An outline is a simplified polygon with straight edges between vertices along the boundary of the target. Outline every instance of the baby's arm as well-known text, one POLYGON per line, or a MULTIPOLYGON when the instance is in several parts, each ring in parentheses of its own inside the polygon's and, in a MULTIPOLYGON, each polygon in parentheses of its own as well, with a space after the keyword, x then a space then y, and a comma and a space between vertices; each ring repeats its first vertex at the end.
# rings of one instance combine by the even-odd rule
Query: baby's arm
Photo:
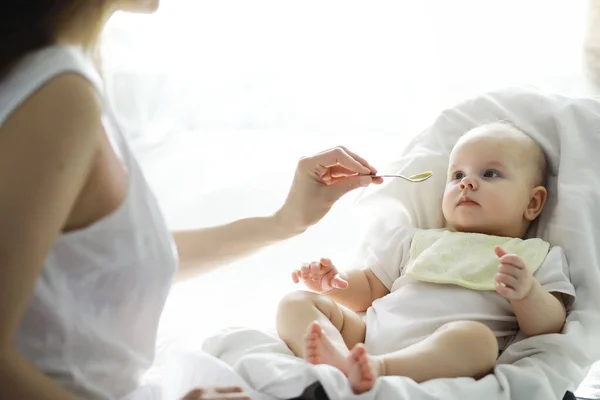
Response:
POLYGON ((342 305, 356 312, 364 312, 371 306, 374 301, 388 294, 389 290, 386 287, 375 275, 369 268, 361 270, 351 270, 347 272, 339 272, 340 276, 349 283, 347 289, 334 289, 328 292, 322 294, 342 305))
POLYGON ((530 291, 528 296, 520 300, 511 300, 512 305, 520 328, 523 333, 528 336, 532 336, 544 334, 557 333, 561 333, 566 317, 566 311, 561 293, 551 293, 545 290, 537 280, 535 280, 530 291))
POLYGON ((510 301, 516 316, 521 331, 528 337, 542 334, 561 333, 566 317, 566 311, 561 293, 554 294, 545 290, 526 266, 522 258, 514 254, 508 254, 498 245, 495 250, 500 262, 499 272, 496 276, 496 291, 510 301))

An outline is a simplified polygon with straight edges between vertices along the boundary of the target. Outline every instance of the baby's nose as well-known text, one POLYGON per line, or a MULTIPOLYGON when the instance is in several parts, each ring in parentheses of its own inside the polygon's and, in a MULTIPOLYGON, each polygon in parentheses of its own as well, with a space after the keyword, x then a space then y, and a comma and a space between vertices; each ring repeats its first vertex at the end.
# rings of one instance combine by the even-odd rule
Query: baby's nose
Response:
POLYGON ((463 190, 467 188, 471 190, 476 190, 477 188, 477 181, 468 176, 466 176, 461 180, 460 187, 463 190))

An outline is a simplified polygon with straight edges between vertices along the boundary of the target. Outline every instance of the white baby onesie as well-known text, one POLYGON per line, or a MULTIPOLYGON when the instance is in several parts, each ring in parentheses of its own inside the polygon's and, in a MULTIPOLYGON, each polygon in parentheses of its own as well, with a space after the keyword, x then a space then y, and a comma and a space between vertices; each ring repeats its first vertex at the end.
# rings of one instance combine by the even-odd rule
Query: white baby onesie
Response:
MULTIPOLYGON (((388 295, 375 301, 367 312, 366 318, 367 330, 365 343, 371 354, 382 354, 403 348, 422 340, 448 322, 463 320, 477 321, 486 324, 497 336, 501 351, 511 342, 519 329, 511 304, 494 290, 487 290, 482 286, 480 290, 468 289, 453 282, 435 283, 417 279, 415 274, 432 275, 427 268, 412 269, 411 247, 414 237, 419 239, 431 237, 427 232, 411 227, 396 229, 384 240, 369 249, 370 258, 366 261, 373 272, 390 291, 388 295)), ((568 267, 563 250, 558 247, 552 247, 533 275, 546 291, 564 293, 569 305, 575 297, 575 290, 569 279, 568 267)), ((543 242, 536 242, 535 246, 543 247, 543 242)), ((515 250, 521 242, 517 240, 515 250)), ((416 248, 412 251, 421 254, 416 248)))

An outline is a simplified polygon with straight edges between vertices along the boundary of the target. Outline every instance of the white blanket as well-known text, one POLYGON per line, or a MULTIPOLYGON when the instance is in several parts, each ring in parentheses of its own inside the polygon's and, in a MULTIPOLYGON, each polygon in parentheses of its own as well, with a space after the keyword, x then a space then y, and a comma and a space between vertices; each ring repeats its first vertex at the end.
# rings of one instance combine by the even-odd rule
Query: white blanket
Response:
POLYGON ((549 201, 533 234, 564 248, 570 267, 571 279, 577 291, 577 300, 568 317, 563 334, 541 336, 525 339, 510 346, 502 355, 494 373, 478 381, 468 378, 433 380, 419 385, 404 377, 386 377, 379 379, 373 390, 360 396, 353 396, 346 380, 340 372, 329 366, 312 366, 292 356, 288 349, 274 335, 250 330, 232 330, 206 340, 203 350, 221 360, 225 364, 205 355, 199 356, 198 370, 221 370, 220 383, 226 380, 247 385, 257 399, 288 398, 297 396, 314 381, 319 380, 331 399, 362 399, 385 400, 392 399, 431 400, 443 398, 449 400, 479 399, 494 400, 524 399, 533 400, 561 399, 566 390, 574 391, 585 376, 588 367, 600 357, 600 342, 597 337, 600 327, 600 203, 600 101, 589 98, 575 99, 541 93, 533 89, 514 88, 482 95, 443 112, 433 125, 410 143, 393 169, 398 172, 410 174, 432 169, 434 177, 422 185, 408 185, 398 180, 394 180, 371 192, 366 192, 360 203, 376 214, 375 210, 385 210, 385 216, 374 225, 373 235, 368 235, 363 252, 368 253, 371 240, 377 240, 377 231, 389 231, 389 225, 409 224, 423 228, 437 228, 442 226, 441 202, 449 153, 457 138, 464 132, 482 122, 506 118, 517 124, 539 142, 548 155, 552 177, 549 182, 549 201))
MULTIPOLYGON (((353 394, 347 379, 338 369, 325 365, 314 366, 296 357, 278 337, 274 332, 269 332, 246 329, 232 329, 208 339, 204 344, 203 350, 228 364, 237 375, 235 377, 244 379, 253 399, 265 400, 278 399, 287 399, 300 396, 306 387, 317 381, 321 382, 330 400, 347 399, 437 399, 444 398, 449 385, 458 385, 469 389, 461 393, 461 399, 476 399, 468 393, 477 393, 476 389, 472 387, 473 379, 452 379, 432 381, 419 385, 405 377, 384 377, 379 379, 375 387, 371 392, 358 396, 353 394), (423 397, 415 396, 420 391, 423 397)), ((210 367, 211 363, 207 357, 205 367, 210 367)))

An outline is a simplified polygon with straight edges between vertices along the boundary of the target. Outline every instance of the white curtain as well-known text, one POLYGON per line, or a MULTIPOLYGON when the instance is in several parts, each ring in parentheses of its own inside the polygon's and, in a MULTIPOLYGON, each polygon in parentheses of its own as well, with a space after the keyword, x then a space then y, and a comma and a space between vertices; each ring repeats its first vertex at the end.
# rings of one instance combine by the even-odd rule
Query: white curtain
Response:
MULTIPOLYGON (((115 15, 103 40, 104 73, 112 100, 163 207, 171 227, 203 226, 273 211, 285 197, 297 158, 341 143, 353 149, 383 170, 410 138, 424 128, 442 108, 478 92, 507 85, 528 84, 573 95, 592 93, 581 72, 582 44, 586 19, 586 2, 531 0, 429 0, 415 1, 163 0, 162 9, 154 16, 115 15)), ((304 235, 174 290, 163 321, 163 336, 195 341, 225 325, 272 326, 277 299, 293 288, 289 274, 301 262, 326 255, 343 267, 352 264, 353 250, 369 217, 352 208, 352 196, 346 197, 322 223, 304 235)))
POLYGON ((223 208, 220 200, 210 204, 211 195, 201 197, 211 211, 206 213, 198 197, 221 190, 248 186, 266 191, 261 196, 284 195, 297 157, 341 143, 364 155, 378 165, 394 157, 405 141, 425 126, 445 106, 480 91, 513 84, 532 84, 578 95, 588 90, 581 76, 581 45, 585 21, 586 3, 567 1, 478 1, 474 0, 374 1, 321 1, 163 0, 162 9, 153 16, 116 15, 104 36, 104 71, 115 106, 164 204, 166 214, 173 225, 220 222, 254 210, 239 202, 223 208), (196 220, 183 205, 195 206, 202 212, 196 220))

